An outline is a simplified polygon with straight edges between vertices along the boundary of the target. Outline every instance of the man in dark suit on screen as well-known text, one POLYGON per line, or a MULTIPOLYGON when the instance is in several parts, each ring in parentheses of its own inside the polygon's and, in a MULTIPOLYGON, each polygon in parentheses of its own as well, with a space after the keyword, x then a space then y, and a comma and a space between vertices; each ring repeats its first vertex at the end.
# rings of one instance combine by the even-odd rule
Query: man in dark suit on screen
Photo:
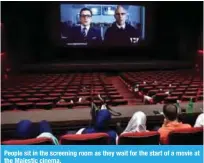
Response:
POLYGON ((100 45, 102 42, 101 34, 100 29, 97 29, 93 27, 91 27, 92 15, 92 11, 90 9, 86 8, 82 8, 80 11, 80 26, 73 27, 72 30, 69 42, 74 43, 87 43, 89 45, 100 45))
POLYGON ((115 15, 114 16, 116 20, 112 25, 112 26, 108 28, 105 34, 104 41, 105 45, 125 46, 134 45, 138 43, 139 39, 139 37, 135 28, 126 22, 127 16, 127 11, 121 6, 117 6, 117 7, 115 11, 115 15))

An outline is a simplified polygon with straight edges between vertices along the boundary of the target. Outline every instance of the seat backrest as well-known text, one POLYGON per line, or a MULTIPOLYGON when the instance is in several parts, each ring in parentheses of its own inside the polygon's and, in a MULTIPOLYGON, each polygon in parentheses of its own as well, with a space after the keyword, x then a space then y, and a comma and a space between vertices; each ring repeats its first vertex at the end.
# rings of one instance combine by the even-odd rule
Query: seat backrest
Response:
POLYGON ((160 134, 156 131, 151 131, 149 132, 143 132, 127 133, 121 134, 119 137, 118 144, 121 145, 158 145, 160 140, 160 134))
POLYGON ((108 145, 110 141, 109 136, 108 134, 104 133, 93 133, 89 134, 82 134, 78 135, 74 134, 69 134, 61 136, 60 140, 60 144, 78 145, 108 145))
POLYGON ((177 129, 169 133, 169 144, 172 145, 202 145, 203 143, 203 127, 198 127, 200 128, 193 128, 181 129, 177 129))
POLYGON ((16 140, 10 140, 4 141, 0 144, 5 145, 52 145, 54 144, 52 140, 53 139, 47 138, 43 138, 44 137, 40 138, 34 138, 30 139, 16 140))

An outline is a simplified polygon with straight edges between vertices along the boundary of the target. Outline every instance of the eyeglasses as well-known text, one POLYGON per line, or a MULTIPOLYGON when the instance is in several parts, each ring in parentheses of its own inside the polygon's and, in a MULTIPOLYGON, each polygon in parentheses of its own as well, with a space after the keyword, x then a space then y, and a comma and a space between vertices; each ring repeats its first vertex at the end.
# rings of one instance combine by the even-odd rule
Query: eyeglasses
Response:
POLYGON ((90 15, 80 15, 80 17, 85 18, 85 17, 89 18, 93 17, 90 15))
POLYGON ((116 16, 122 15, 123 16, 127 14, 125 13, 116 13, 116 16))

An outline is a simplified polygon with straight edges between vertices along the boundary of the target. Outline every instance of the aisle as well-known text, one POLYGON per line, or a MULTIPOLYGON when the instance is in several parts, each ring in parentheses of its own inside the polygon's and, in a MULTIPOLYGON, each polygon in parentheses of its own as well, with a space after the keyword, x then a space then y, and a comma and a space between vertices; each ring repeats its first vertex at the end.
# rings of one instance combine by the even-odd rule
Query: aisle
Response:
POLYGON ((142 100, 141 99, 137 99, 132 92, 129 91, 131 90, 128 90, 126 85, 125 85, 120 77, 121 76, 113 76, 111 77, 107 77, 106 80, 114 85, 114 86, 118 91, 124 98, 124 99, 128 101, 128 105, 139 105, 143 104, 142 100))

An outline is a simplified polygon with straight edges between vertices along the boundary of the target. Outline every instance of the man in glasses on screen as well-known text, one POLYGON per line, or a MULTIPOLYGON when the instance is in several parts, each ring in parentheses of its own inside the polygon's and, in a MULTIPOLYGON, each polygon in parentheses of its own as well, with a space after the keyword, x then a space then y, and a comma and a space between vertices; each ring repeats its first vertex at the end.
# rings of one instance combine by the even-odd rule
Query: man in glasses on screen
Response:
POLYGON ((117 6, 114 16, 116 21, 112 24, 112 26, 108 28, 105 34, 104 41, 105 44, 108 45, 122 46, 133 45, 137 44, 139 40, 139 37, 135 28, 126 22, 127 18, 127 12, 124 7, 121 6, 117 6))
POLYGON ((89 45, 94 45, 102 43, 102 41, 100 29, 97 29, 93 27, 91 27, 92 17, 92 11, 88 8, 82 8, 80 11, 80 26, 73 27, 72 30, 70 40, 70 42, 75 43, 87 43, 89 45))

